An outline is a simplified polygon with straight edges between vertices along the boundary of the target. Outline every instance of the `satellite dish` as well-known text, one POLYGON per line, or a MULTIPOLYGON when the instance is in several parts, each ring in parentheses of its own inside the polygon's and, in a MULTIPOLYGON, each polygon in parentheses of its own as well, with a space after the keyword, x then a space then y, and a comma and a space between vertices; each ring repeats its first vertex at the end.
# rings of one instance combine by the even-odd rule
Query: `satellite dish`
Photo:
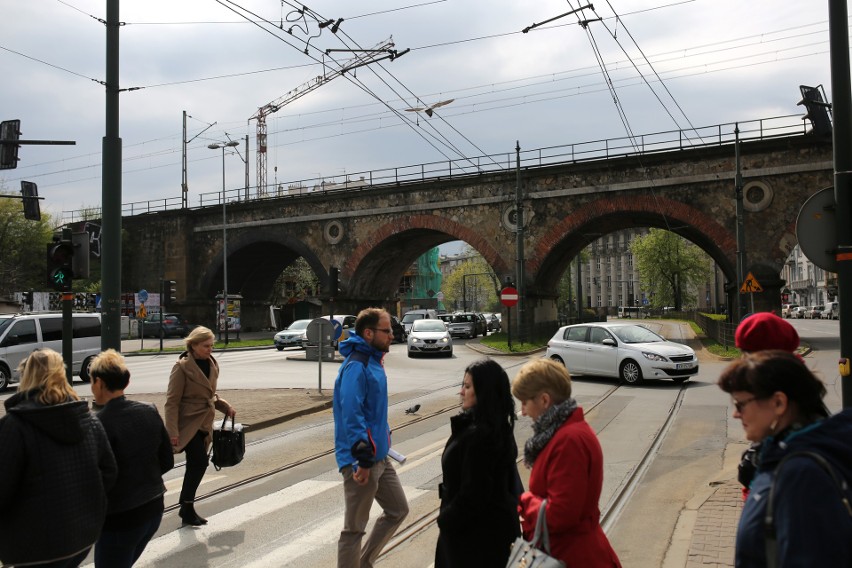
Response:
POLYGON ((801 249, 805 256, 818 267, 831 272, 837 272, 837 266, 836 253, 837 249, 836 220, 836 206, 833 186, 819 191, 810 197, 803 205, 797 218, 796 229, 796 235, 801 249))

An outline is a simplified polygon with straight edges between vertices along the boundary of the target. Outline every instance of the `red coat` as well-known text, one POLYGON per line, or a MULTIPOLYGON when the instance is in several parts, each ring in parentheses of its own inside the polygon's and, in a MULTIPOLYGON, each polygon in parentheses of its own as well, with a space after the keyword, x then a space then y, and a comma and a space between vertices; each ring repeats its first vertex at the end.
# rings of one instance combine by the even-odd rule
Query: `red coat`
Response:
POLYGON ((558 430, 536 458, 530 475, 529 490, 521 496, 519 510, 522 517, 525 538, 530 539, 533 533, 541 501, 548 498, 546 518, 550 539, 551 555, 565 562, 567 567, 608 568, 621 566, 600 525, 599 501, 603 482, 603 455, 598 439, 584 418, 582 409, 578 407, 558 430))

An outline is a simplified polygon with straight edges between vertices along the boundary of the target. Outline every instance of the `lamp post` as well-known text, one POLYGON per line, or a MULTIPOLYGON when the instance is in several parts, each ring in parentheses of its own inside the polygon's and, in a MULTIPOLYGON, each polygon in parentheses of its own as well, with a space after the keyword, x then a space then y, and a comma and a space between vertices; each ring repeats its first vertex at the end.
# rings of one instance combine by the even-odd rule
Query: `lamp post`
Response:
POLYGON ((220 143, 213 143, 208 145, 208 148, 216 150, 221 148, 222 152, 222 208, 223 230, 223 303, 224 315, 225 346, 229 345, 228 324, 228 281, 227 258, 227 229, 226 206, 225 163, 225 149, 231 147, 235 147, 239 145, 239 141, 231 141, 220 143))

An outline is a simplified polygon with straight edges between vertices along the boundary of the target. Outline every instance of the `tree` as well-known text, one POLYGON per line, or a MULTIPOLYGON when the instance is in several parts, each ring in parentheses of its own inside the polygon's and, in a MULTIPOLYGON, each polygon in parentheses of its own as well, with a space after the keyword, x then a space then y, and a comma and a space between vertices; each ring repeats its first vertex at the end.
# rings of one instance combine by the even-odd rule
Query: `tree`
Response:
POLYGON ((9 296, 13 293, 32 289, 37 291, 46 289, 45 263, 46 247, 52 238, 51 218, 49 214, 42 212, 41 221, 33 221, 25 219, 20 199, 0 198, 0 296, 9 296))
POLYGON ((499 278, 481 255, 475 255, 469 259, 459 264, 444 280, 442 286, 445 305, 455 305, 459 310, 465 307, 470 311, 495 311, 498 307, 500 284, 499 278))
POLYGON ((319 286, 319 279, 304 258, 300 257, 284 269, 274 283, 272 295, 272 303, 281 305, 301 301, 308 297, 317 295, 319 286))
POLYGON ((682 310, 684 305, 695 305, 698 286, 705 284, 712 275, 712 261, 699 247, 670 231, 652 228, 647 235, 636 237, 630 246, 639 272, 642 288, 651 291, 651 306, 657 308, 671 305, 678 311, 682 310))

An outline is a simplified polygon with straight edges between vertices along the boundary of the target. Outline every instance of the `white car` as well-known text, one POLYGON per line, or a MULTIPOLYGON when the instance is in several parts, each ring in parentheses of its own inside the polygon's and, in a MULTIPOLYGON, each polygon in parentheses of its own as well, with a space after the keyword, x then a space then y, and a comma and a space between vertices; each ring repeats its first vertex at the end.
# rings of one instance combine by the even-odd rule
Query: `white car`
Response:
POLYGON ((416 354, 442 354, 448 357, 452 357, 453 348, 452 339, 448 330, 444 322, 439 319, 419 319, 412 322, 411 329, 408 335, 407 342, 408 356, 412 357, 416 354))
POLYGON ((572 375, 589 375, 619 378, 622 382, 632 385, 640 384, 644 379, 670 379, 677 383, 682 383, 698 373, 699 365, 694 351, 688 346, 667 340, 641 325, 617 323, 589 323, 561 327, 548 343, 546 356, 565 365, 572 375))

